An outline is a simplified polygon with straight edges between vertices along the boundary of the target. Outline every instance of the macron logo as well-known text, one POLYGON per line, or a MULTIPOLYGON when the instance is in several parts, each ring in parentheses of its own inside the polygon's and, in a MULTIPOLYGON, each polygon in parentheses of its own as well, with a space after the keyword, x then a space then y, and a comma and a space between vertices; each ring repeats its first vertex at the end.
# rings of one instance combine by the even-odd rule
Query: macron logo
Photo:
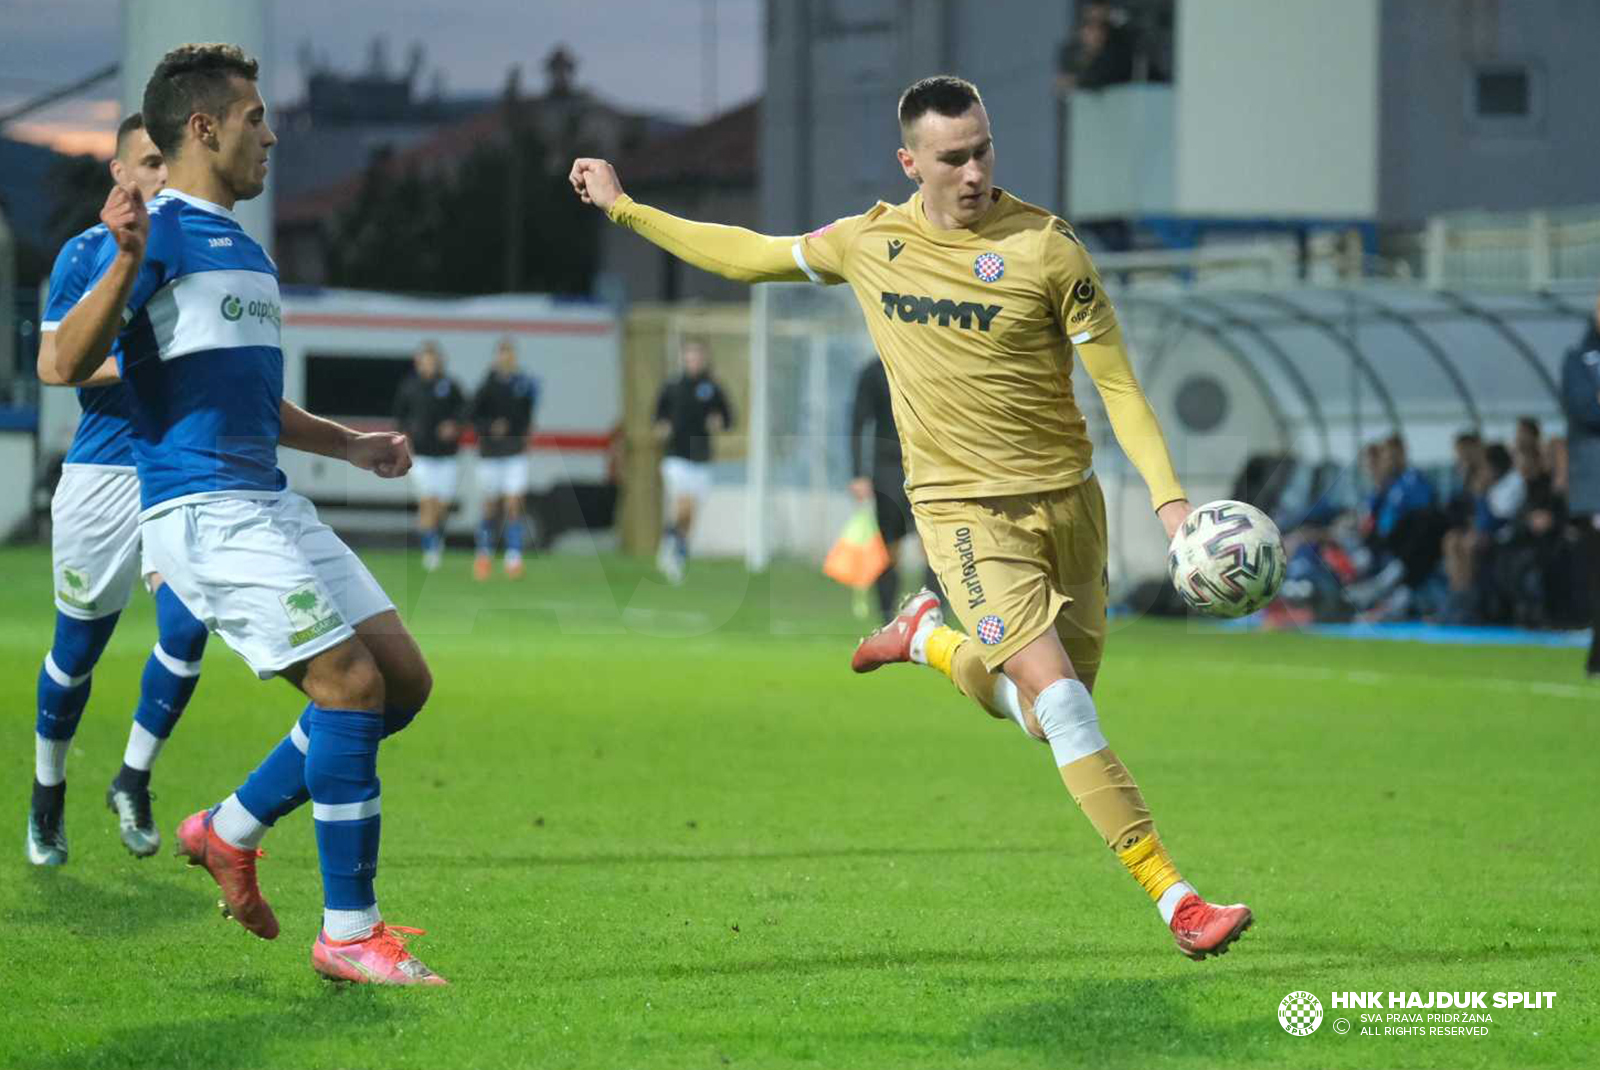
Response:
POLYGON ((231 237, 215 237, 209 239, 208 243, 210 248, 217 248, 232 247, 233 241, 231 237))

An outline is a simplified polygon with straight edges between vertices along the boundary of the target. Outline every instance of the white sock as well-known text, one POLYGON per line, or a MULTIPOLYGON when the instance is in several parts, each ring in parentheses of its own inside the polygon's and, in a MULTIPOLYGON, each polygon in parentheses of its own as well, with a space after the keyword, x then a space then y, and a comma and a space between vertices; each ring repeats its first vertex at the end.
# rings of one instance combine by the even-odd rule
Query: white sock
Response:
POLYGON ((927 665, 926 648, 928 639, 932 632, 943 623, 942 613, 938 609, 933 609, 923 615, 911 640, 909 651, 910 660, 917 664, 927 665))
POLYGON ((131 729, 123 761, 130 768, 141 771, 150 771, 166 740, 155 736, 136 721, 131 729))
POLYGON ((1178 903, 1189 894, 1197 894, 1194 888, 1186 882, 1180 881, 1170 887, 1161 895, 1156 904, 1161 917, 1164 923, 1170 925, 1178 903))
POLYGON ((217 809, 212 820, 212 828, 223 841, 238 848, 249 850, 258 848, 269 827, 257 820, 239 801, 236 794, 231 794, 217 809))
POLYGON ((324 909, 324 930, 330 939, 341 942, 364 939, 371 934, 375 927, 382 919, 376 903, 369 907, 361 910, 344 910, 324 909))
POLYGON ((68 753, 71 747, 71 739, 55 740, 36 735, 36 770, 35 777, 38 783, 46 787, 61 784, 65 778, 65 770, 68 753))
POLYGON ((1035 700, 1034 712, 1050 744, 1058 769, 1106 748, 1108 743, 1099 728, 1096 708, 1088 690, 1077 679, 1063 678, 1046 687, 1035 700))

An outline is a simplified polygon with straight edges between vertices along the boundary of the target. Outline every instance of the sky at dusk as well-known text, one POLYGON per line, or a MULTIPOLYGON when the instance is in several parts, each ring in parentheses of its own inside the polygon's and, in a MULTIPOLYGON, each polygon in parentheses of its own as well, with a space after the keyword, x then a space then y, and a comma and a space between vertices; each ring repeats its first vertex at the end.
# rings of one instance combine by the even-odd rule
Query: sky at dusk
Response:
MULTIPOLYGON (((302 97, 304 74, 299 62, 302 41, 310 41, 318 57, 344 72, 365 69, 373 35, 383 34, 392 67, 401 67, 413 42, 421 42, 427 52, 421 89, 430 86, 434 69, 442 70, 447 96, 499 90, 511 65, 521 63, 525 92, 543 90, 542 57, 561 43, 578 58, 578 85, 623 106, 696 121, 708 115, 705 32, 708 11, 714 13, 716 30, 715 95, 719 109, 742 102, 760 93, 763 77, 762 0, 455 0, 268 0, 270 54, 264 57, 263 90, 270 104, 285 105, 302 97)), ((0 112, 119 60, 121 47, 120 0, 0 0, 0 112)), ((112 80, 5 127, 5 136, 48 143, 61 150, 108 155, 119 112, 117 83, 112 80)))

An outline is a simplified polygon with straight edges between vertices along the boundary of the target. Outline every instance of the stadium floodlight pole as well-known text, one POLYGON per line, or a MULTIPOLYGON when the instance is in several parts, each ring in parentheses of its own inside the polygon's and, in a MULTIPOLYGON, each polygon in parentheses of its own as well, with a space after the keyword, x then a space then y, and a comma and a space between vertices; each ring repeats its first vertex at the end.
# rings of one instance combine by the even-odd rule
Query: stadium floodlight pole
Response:
POLYGON ((746 496, 746 566, 750 572, 765 572, 771 560, 767 518, 770 514, 768 467, 770 414, 767 395, 770 329, 769 285, 752 286, 750 309, 749 403, 746 496))

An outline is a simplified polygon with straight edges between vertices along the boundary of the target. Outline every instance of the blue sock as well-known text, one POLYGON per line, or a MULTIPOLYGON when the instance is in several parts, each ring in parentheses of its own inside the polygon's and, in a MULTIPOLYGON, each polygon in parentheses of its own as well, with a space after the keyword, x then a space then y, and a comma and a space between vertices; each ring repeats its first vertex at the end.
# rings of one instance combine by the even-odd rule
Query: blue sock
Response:
POLYGON ((494 528, 491 522, 486 519, 481 521, 476 530, 475 542, 476 552, 485 555, 492 554, 494 543, 494 528))
MULTIPOLYGON (((236 792, 239 802, 260 822, 269 827, 310 799, 305 778, 305 767, 314 705, 308 705, 291 733, 276 747, 236 792)), ((382 716, 382 739, 406 729, 420 711, 387 707, 382 716)))
POLYGON ((312 800, 314 821, 324 887, 324 906, 330 910, 363 910, 377 903, 374 888, 380 837, 380 783, 375 765, 384 723, 382 716, 360 711, 328 710, 313 705, 309 711, 311 723, 309 746, 305 758, 305 778, 312 800))
POLYGON ((440 550, 442 545, 442 536, 439 529, 431 529, 421 532, 421 546, 424 552, 434 552, 440 550))
MULTIPOLYGON (((63 742, 73 738, 90 694, 92 670, 102 653, 116 625, 119 613, 87 621, 58 612, 53 643, 39 674, 37 688, 36 734, 41 740, 63 742)), ((51 763, 55 768, 48 774, 58 784, 64 776, 65 748, 57 748, 60 752, 51 763)))
POLYGON ((235 793, 241 805, 260 823, 269 827, 310 799, 306 783, 306 760, 314 705, 308 705, 289 735, 282 740, 235 793))
POLYGON ((161 586, 155 596, 158 620, 159 640, 146 665, 142 679, 140 701, 134 716, 134 721, 159 740, 168 738, 197 686, 203 654, 208 636, 205 626, 192 615, 169 586, 161 586))
POLYGON ((506 524, 505 539, 507 553, 520 555, 523 550, 525 530, 525 524, 523 518, 517 517, 508 520, 506 524))

